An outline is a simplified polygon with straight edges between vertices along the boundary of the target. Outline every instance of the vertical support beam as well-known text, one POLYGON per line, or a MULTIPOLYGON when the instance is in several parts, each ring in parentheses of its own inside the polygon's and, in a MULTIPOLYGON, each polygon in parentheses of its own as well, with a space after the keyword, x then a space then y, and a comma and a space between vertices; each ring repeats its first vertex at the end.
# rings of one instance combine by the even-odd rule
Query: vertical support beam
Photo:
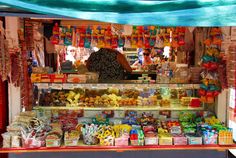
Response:
POLYGON ((227 91, 226 89, 222 91, 218 96, 216 100, 216 102, 215 111, 218 119, 222 122, 227 123, 227 98, 228 98, 227 95, 227 91))
MULTIPOLYGON (((13 84, 9 83, 8 86, 8 93, 9 111, 9 122, 11 122, 16 115, 21 111, 21 102, 20 87, 15 87, 13 84)), ((17 17, 5 17, 6 29, 6 38, 9 38, 13 40, 13 46, 18 46, 18 34, 19 22, 19 18, 17 17)))

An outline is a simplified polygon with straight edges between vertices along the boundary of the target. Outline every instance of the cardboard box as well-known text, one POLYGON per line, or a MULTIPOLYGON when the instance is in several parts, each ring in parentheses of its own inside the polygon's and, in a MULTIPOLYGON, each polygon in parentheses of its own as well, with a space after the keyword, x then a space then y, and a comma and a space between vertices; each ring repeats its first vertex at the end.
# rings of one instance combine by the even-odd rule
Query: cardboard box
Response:
POLYGON ((188 143, 187 137, 181 136, 174 136, 173 139, 173 144, 176 145, 187 145, 188 143))
POLYGON ((144 139, 141 139, 137 140, 130 140, 132 146, 143 146, 144 144, 144 139))
POLYGON ((200 136, 189 136, 187 137, 188 141, 188 144, 191 145, 202 145, 203 141, 202 143, 202 137, 200 136))
POLYGON ((145 140, 145 145, 158 145, 158 137, 146 137, 144 138, 145 140))
POLYGON ((60 147, 61 145, 61 138, 59 139, 46 139, 46 147, 60 147))
POLYGON ((173 145, 173 142, 172 137, 159 137, 159 145, 173 145))
POLYGON ((115 138, 115 146, 128 146, 129 144, 129 138, 127 137, 121 137, 119 138, 115 138))
POLYGON ((78 146, 79 139, 77 138, 73 138, 75 139, 64 139, 64 145, 67 146, 78 146))

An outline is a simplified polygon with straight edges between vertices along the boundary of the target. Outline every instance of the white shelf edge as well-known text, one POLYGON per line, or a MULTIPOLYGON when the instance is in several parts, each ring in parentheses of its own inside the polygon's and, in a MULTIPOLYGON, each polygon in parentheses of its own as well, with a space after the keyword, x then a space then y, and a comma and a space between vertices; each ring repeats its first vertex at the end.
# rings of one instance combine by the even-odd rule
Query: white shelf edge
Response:
POLYGON ((165 110, 178 111, 189 111, 204 110, 204 107, 199 107, 195 108, 189 107, 149 107, 151 108, 143 107, 59 107, 51 106, 53 107, 45 106, 39 106, 32 108, 35 110, 44 109, 49 110, 60 109, 77 110, 95 111, 106 110, 122 111, 127 110, 144 111, 154 110, 155 111, 165 110))

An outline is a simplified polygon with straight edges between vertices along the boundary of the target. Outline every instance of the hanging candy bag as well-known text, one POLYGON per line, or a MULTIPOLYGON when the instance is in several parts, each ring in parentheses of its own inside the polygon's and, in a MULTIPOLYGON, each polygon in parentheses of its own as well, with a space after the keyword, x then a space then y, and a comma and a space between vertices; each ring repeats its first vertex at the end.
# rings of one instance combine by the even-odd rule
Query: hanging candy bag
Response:
POLYGON ((59 44, 59 34, 60 36, 59 32, 59 28, 58 23, 55 23, 55 26, 53 28, 53 34, 51 38, 51 43, 54 44, 59 44))
POLYGON ((114 35, 113 34, 111 41, 111 47, 113 48, 117 48, 118 46, 118 36, 114 35))
POLYGON ((71 29, 69 25, 66 29, 65 39, 64 44, 68 46, 68 45, 72 45, 72 27, 71 29))
POLYGON ((121 36, 120 38, 119 36, 118 43, 119 48, 120 47, 124 47, 125 43, 125 36, 121 36))

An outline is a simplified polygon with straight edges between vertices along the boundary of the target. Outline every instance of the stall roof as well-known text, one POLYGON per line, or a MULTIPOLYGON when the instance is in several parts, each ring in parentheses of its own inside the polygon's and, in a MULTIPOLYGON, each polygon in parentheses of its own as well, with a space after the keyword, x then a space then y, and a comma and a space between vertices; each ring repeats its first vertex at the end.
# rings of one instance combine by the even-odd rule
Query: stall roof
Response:
MULTIPOLYGON (((236 26, 236 0, 0 0, 0 3, 4 5, 11 6, 11 8, 18 8, 14 11, 24 10, 23 13, 35 15, 53 16, 77 18, 87 20, 93 20, 114 23, 138 25, 149 25, 172 26, 236 26)), ((18 14, 22 13, 16 12, 18 14)))
POLYGON ((25 9, 20 9, 12 7, 8 5, 6 5, 0 4, 0 16, 15 16, 22 17, 37 18, 64 18, 66 17, 55 15, 53 15, 41 14, 29 11, 23 10, 25 9))

